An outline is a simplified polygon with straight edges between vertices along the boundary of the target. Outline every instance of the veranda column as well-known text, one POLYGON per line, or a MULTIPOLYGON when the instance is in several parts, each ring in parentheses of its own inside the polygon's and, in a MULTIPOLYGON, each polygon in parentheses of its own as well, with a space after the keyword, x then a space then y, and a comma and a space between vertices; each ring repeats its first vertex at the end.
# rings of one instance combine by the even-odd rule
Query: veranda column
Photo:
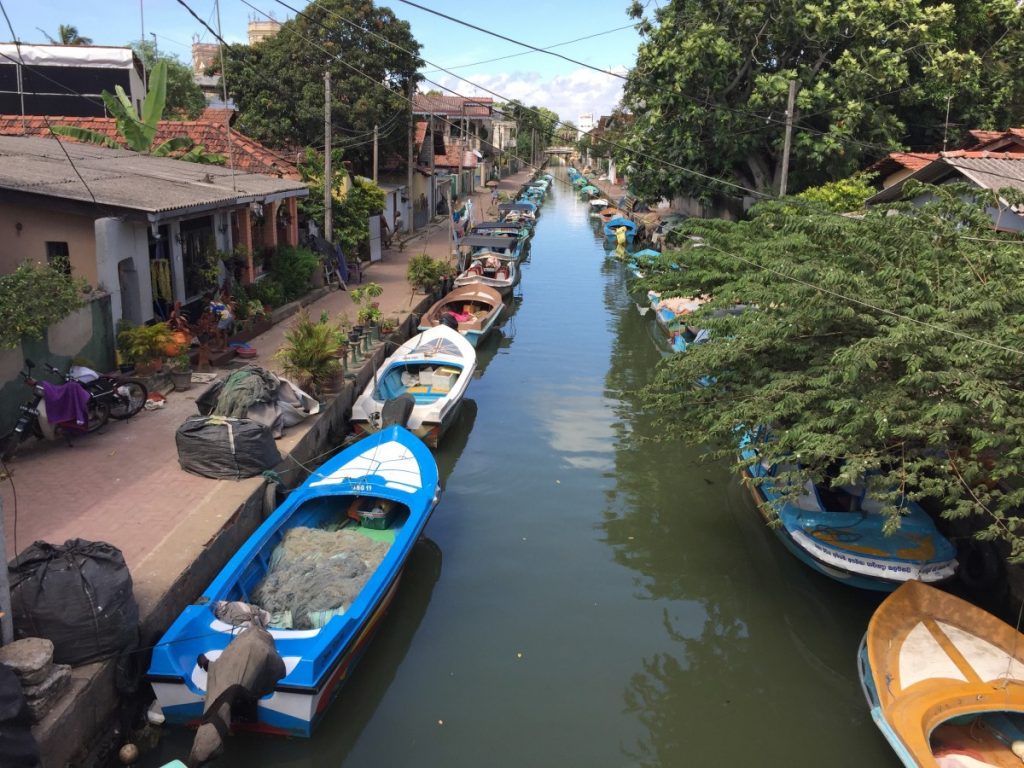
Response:
POLYGON ((249 206, 245 206, 236 210, 238 225, 240 244, 245 249, 247 261, 247 274, 246 283, 252 283, 255 277, 253 246, 252 229, 252 218, 249 206))

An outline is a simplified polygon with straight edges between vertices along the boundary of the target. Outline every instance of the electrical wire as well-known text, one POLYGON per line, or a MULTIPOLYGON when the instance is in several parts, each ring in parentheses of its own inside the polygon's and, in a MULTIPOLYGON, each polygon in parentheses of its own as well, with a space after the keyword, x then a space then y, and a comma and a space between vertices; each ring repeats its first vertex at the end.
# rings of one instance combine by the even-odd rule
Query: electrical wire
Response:
MULTIPOLYGON (((569 45, 578 42, 610 34, 627 29, 635 28, 633 24, 629 24, 592 34, 544 47, 542 51, 546 52, 553 48, 569 45)), ((528 55, 534 51, 524 51, 516 53, 471 63, 453 65, 449 65, 447 69, 458 69, 472 67, 496 62, 528 55)), ((431 74, 445 70, 437 69, 435 70, 429 70, 420 74, 431 74)))

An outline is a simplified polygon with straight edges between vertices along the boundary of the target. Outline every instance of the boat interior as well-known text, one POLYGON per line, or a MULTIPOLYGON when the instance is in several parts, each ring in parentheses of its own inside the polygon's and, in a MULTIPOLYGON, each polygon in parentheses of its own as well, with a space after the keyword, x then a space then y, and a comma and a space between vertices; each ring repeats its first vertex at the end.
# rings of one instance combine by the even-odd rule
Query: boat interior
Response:
POLYGON ((395 363, 387 368, 379 377, 373 392, 374 399, 380 401, 393 400, 406 393, 412 395, 417 405, 429 404, 448 395, 461 373, 461 368, 456 365, 434 361, 410 361, 395 363))
POLYGON ((481 253, 475 256, 472 262, 462 275, 467 276, 478 276, 490 278, 497 280, 510 280, 512 273, 512 268, 509 261, 501 259, 497 255, 481 253))
POLYGON ((355 595, 380 564, 409 515, 408 507, 396 501, 371 496, 351 495, 327 495, 309 498, 300 504, 281 527, 275 530, 246 566, 224 599, 257 605, 271 612, 271 627, 278 629, 306 629, 323 627, 334 615, 341 615, 349 603, 341 595, 355 595), (310 585, 323 585, 317 592, 321 602, 308 599, 310 585), (305 595, 301 601, 295 594, 305 595))
POLYGON ((495 306, 476 299, 456 297, 451 300, 438 304, 427 319, 432 324, 439 324, 446 313, 450 315, 457 321, 459 331, 477 330, 482 331, 488 319, 496 310, 495 306))
POLYGON ((959 768, 1018 767, 1022 765, 1022 759, 1013 751, 1016 743, 1018 752, 1024 754, 1024 714, 1012 712, 986 712, 957 717, 940 724, 930 735, 930 748, 939 765, 959 768))

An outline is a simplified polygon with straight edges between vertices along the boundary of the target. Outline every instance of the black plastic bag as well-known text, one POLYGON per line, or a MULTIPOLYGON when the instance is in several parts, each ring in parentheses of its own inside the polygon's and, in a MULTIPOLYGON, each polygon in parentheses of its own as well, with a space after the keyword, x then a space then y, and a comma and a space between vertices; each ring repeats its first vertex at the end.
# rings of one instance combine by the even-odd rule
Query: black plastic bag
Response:
POLYGON ((202 476, 221 479, 239 479, 251 477, 276 466, 281 460, 270 428, 264 425, 248 419, 235 419, 213 416, 189 417, 178 429, 175 436, 180 466, 186 471, 202 476))
POLYGON ((74 539, 57 546, 39 540, 25 550, 9 568, 16 638, 43 637, 54 643, 54 663, 77 666, 109 657, 137 645, 139 614, 130 574, 120 550, 108 543, 74 539))

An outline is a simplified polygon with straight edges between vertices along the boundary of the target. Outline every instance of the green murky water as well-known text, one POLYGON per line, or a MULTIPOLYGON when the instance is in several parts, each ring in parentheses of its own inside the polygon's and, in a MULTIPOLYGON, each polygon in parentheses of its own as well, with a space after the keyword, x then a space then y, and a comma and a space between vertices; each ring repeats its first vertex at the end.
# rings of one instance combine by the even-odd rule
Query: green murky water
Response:
MULTIPOLYGON (((409 565, 394 606, 359 666, 311 741, 235 735, 220 766, 416 766, 420 768, 485 765, 489 768, 643 766, 897 766, 897 761, 870 720, 855 671, 855 650, 878 598, 831 582, 798 564, 762 525, 750 499, 724 464, 702 461, 700 449, 638 440, 652 434, 649 417, 639 412, 636 395, 660 358, 652 314, 641 315, 628 295, 623 270, 605 251, 581 201, 558 181, 539 221, 515 306, 503 326, 480 350, 482 373, 469 389, 471 400, 438 454, 446 491, 409 565)), ((186 756, 192 733, 171 729, 146 765, 186 756)))

